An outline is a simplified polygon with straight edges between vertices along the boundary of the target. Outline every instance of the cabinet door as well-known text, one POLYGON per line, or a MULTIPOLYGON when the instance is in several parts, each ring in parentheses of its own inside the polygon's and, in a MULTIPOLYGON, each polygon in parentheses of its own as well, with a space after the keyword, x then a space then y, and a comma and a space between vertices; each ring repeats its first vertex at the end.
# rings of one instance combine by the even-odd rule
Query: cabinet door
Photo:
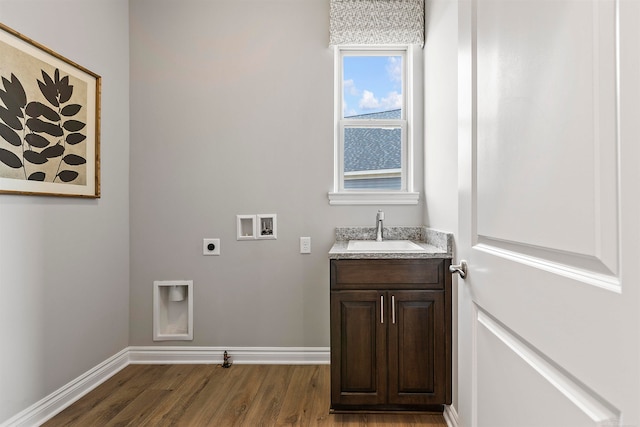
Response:
POLYGON ((331 384, 332 407, 343 405, 372 405, 386 402, 386 315, 387 303, 385 294, 377 291, 332 291, 330 304, 331 316, 331 384))
POLYGON ((444 291, 391 291, 389 295, 391 309, 389 327, 389 373, 388 378, 389 404, 421 405, 446 403, 446 359, 447 355, 445 338, 444 291))

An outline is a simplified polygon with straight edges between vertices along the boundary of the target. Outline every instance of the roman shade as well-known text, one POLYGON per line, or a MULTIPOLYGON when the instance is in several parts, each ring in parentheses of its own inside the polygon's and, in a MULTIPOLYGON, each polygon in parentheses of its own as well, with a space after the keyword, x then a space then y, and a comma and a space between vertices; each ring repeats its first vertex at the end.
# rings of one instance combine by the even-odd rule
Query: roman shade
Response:
POLYGON ((424 0, 330 0, 330 45, 384 45, 415 44, 424 45, 424 0))

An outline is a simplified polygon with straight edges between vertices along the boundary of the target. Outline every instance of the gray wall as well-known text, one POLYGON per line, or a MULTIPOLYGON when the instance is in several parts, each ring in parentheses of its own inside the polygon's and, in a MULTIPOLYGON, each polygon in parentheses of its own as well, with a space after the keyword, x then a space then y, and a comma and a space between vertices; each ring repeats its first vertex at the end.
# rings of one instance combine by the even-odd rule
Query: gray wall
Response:
MULTIPOLYGON (((97 200, 0 195, 0 342, 0 422, 4 421, 128 346, 129 272, 129 166, 128 10, 126 0, 40 0, 0 0, 0 21, 102 76, 102 198, 97 200)), ((6 75, 0 64, 0 75, 6 75)))
MULTIPOLYGON (((152 345, 152 285, 154 280, 194 279, 194 341, 158 344, 217 346, 329 346, 328 251, 333 243, 335 226, 374 224, 377 206, 344 207, 328 205, 327 193, 332 187, 333 165, 333 52, 328 46, 328 0, 227 0, 205 1, 133 0, 130 9, 131 67, 131 345, 152 345), (236 214, 277 213, 278 240, 236 241, 236 214), (202 238, 221 237, 221 257, 202 256, 202 238), (299 255, 299 236, 312 237, 312 254, 299 255)), ((422 225, 424 207, 420 205, 384 207, 387 225, 422 225)), ((416 188, 423 191, 422 142, 418 137, 416 188)))
POLYGON ((458 167, 457 130, 458 126, 457 61, 458 50, 457 39, 457 0, 427 0, 426 5, 425 82, 425 191, 426 196, 425 225, 451 232, 456 231, 458 226, 458 167))
MULTIPOLYGON (((458 153, 457 149, 458 109, 457 89, 458 21, 458 6, 456 0, 426 0, 425 91, 425 191, 426 197, 425 224, 434 228, 458 234, 458 153)), ((453 275, 453 406, 458 407, 457 381, 457 276, 453 275)), ((464 286, 463 281, 458 284, 464 286)))

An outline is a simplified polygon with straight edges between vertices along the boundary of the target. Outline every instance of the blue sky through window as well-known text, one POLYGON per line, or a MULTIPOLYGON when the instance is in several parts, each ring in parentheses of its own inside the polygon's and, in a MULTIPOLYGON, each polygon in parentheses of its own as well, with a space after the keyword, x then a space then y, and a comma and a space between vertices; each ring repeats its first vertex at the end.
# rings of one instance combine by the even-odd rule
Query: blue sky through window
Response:
POLYGON ((343 60, 343 117, 393 110, 402 108, 402 56, 350 56, 344 55, 343 60))

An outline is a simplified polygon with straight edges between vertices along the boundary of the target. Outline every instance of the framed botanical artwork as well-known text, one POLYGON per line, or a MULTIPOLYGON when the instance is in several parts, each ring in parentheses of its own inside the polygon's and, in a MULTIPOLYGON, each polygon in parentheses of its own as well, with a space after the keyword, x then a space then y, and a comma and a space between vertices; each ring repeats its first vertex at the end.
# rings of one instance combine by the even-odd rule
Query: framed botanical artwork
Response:
POLYGON ((100 103, 101 77, 12 29, 0 23, 0 123, 0 193, 11 194, 60 196, 96 198, 100 197, 100 103))

